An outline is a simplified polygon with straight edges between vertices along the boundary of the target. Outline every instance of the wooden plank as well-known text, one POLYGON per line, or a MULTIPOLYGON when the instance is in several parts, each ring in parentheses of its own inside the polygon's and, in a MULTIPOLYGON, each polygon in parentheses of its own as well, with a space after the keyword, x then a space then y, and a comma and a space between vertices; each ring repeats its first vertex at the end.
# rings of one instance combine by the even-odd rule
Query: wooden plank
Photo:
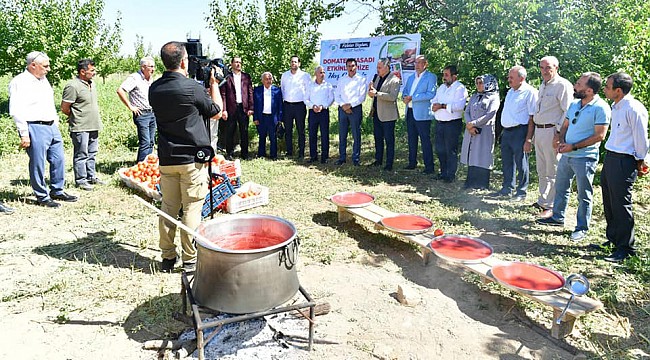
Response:
MULTIPOLYGON (((567 337, 572 331, 576 318, 590 312, 601 309, 603 305, 600 301, 584 296, 575 298, 559 325, 555 321, 568 302, 570 294, 564 289, 557 293, 546 295, 534 295, 508 288, 512 291, 545 305, 553 308, 554 312, 553 325, 551 329, 551 335, 556 338, 567 337)), ((424 265, 427 265, 433 253, 427 246, 433 238, 432 234, 409 235, 396 232, 381 225, 380 221, 384 217, 397 215, 395 213, 371 203, 367 207, 353 208, 337 207, 340 222, 349 221, 355 216, 374 223, 374 228, 378 230, 386 230, 398 235, 403 239, 419 246, 424 265)), ((477 274, 486 282, 496 282, 490 271, 494 265, 505 262, 490 256, 482 262, 473 264, 455 263, 461 268, 477 274)))

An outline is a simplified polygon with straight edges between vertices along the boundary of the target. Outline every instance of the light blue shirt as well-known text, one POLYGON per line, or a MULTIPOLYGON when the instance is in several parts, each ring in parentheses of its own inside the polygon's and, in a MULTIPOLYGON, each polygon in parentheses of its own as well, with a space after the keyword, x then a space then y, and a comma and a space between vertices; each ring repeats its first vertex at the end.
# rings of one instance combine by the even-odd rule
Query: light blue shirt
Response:
MULTIPOLYGON (((565 137, 566 144, 574 144, 589 138, 595 134, 595 126, 600 125, 608 125, 611 118, 611 111, 609 105, 596 94, 593 100, 583 107, 580 99, 573 100, 567 111, 568 128, 565 137)), ((574 157, 585 157, 598 159, 599 155, 599 146, 600 142, 580 149, 563 154, 563 156, 574 157)))

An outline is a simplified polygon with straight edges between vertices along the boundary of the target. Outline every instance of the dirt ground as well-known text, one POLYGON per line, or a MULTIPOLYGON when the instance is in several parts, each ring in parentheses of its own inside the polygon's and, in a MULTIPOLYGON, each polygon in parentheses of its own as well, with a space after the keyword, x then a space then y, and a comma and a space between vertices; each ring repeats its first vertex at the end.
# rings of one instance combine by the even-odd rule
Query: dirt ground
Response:
MULTIPOLYGON (((0 305, 0 359, 160 359, 155 351, 141 349, 145 340, 174 339, 187 327, 170 317, 179 310, 180 273, 162 274, 155 270, 160 255, 156 247, 156 219, 135 204, 129 191, 120 187, 115 178, 107 188, 83 194, 79 202, 52 211, 30 204, 25 175, 17 175, 12 185, 21 187, 11 204, 18 210, 14 215, 0 216, 0 286, 2 297, 0 305), (172 321, 174 326, 159 326, 172 321)), ((338 225, 333 205, 323 202, 304 218, 312 220, 308 225, 301 224, 298 231, 341 235, 346 241, 335 241, 333 251, 352 254, 348 261, 336 257, 330 263, 301 255, 298 273, 302 286, 319 302, 329 302, 332 312, 317 318, 314 349, 303 356, 313 359, 572 359, 577 351, 550 338, 548 331, 530 323, 511 299, 484 291, 473 282, 464 280, 465 273, 436 258, 429 266, 423 266, 417 250, 389 235, 376 244, 365 237, 377 236, 371 224, 360 222, 338 225), (412 307, 399 304, 393 296, 399 286, 408 287, 422 298, 422 302, 412 307)), ((308 239, 306 252, 319 245, 308 239)), ((24 159, 13 162, 17 174, 24 159)), ((509 246, 530 246, 513 241, 509 246)))

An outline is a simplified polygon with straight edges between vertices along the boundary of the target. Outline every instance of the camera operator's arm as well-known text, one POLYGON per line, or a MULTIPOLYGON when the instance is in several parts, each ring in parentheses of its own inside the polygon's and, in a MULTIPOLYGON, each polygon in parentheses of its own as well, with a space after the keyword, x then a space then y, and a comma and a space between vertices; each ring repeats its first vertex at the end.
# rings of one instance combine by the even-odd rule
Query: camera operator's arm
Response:
POLYGON ((219 112, 214 116, 211 119, 217 120, 221 118, 222 114, 223 104, 219 88, 219 84, 215 77, 215 73, 220 72, 223 76, 223 72, 219 69, 213 66, 211 71, 210 82, 210 95, 213 101, 219 108, 219 112))

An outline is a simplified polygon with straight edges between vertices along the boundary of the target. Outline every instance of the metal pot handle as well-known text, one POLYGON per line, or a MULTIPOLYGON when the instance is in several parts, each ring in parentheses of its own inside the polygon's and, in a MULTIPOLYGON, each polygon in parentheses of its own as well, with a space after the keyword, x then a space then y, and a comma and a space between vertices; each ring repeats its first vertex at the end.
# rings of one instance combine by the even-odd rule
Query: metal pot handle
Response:
POLYGON ((297 235, 296 237, 291 243, 286 245, 279 254, 279 264, 282 266, 283 262, 286 269, 290 270, 296 265, 298 256, 298 248, 300 243, 300 239, 297 235), (289 248, 291 245, 291 251, 289 248), (292 255, 293 252, 293 257, 292 255))

